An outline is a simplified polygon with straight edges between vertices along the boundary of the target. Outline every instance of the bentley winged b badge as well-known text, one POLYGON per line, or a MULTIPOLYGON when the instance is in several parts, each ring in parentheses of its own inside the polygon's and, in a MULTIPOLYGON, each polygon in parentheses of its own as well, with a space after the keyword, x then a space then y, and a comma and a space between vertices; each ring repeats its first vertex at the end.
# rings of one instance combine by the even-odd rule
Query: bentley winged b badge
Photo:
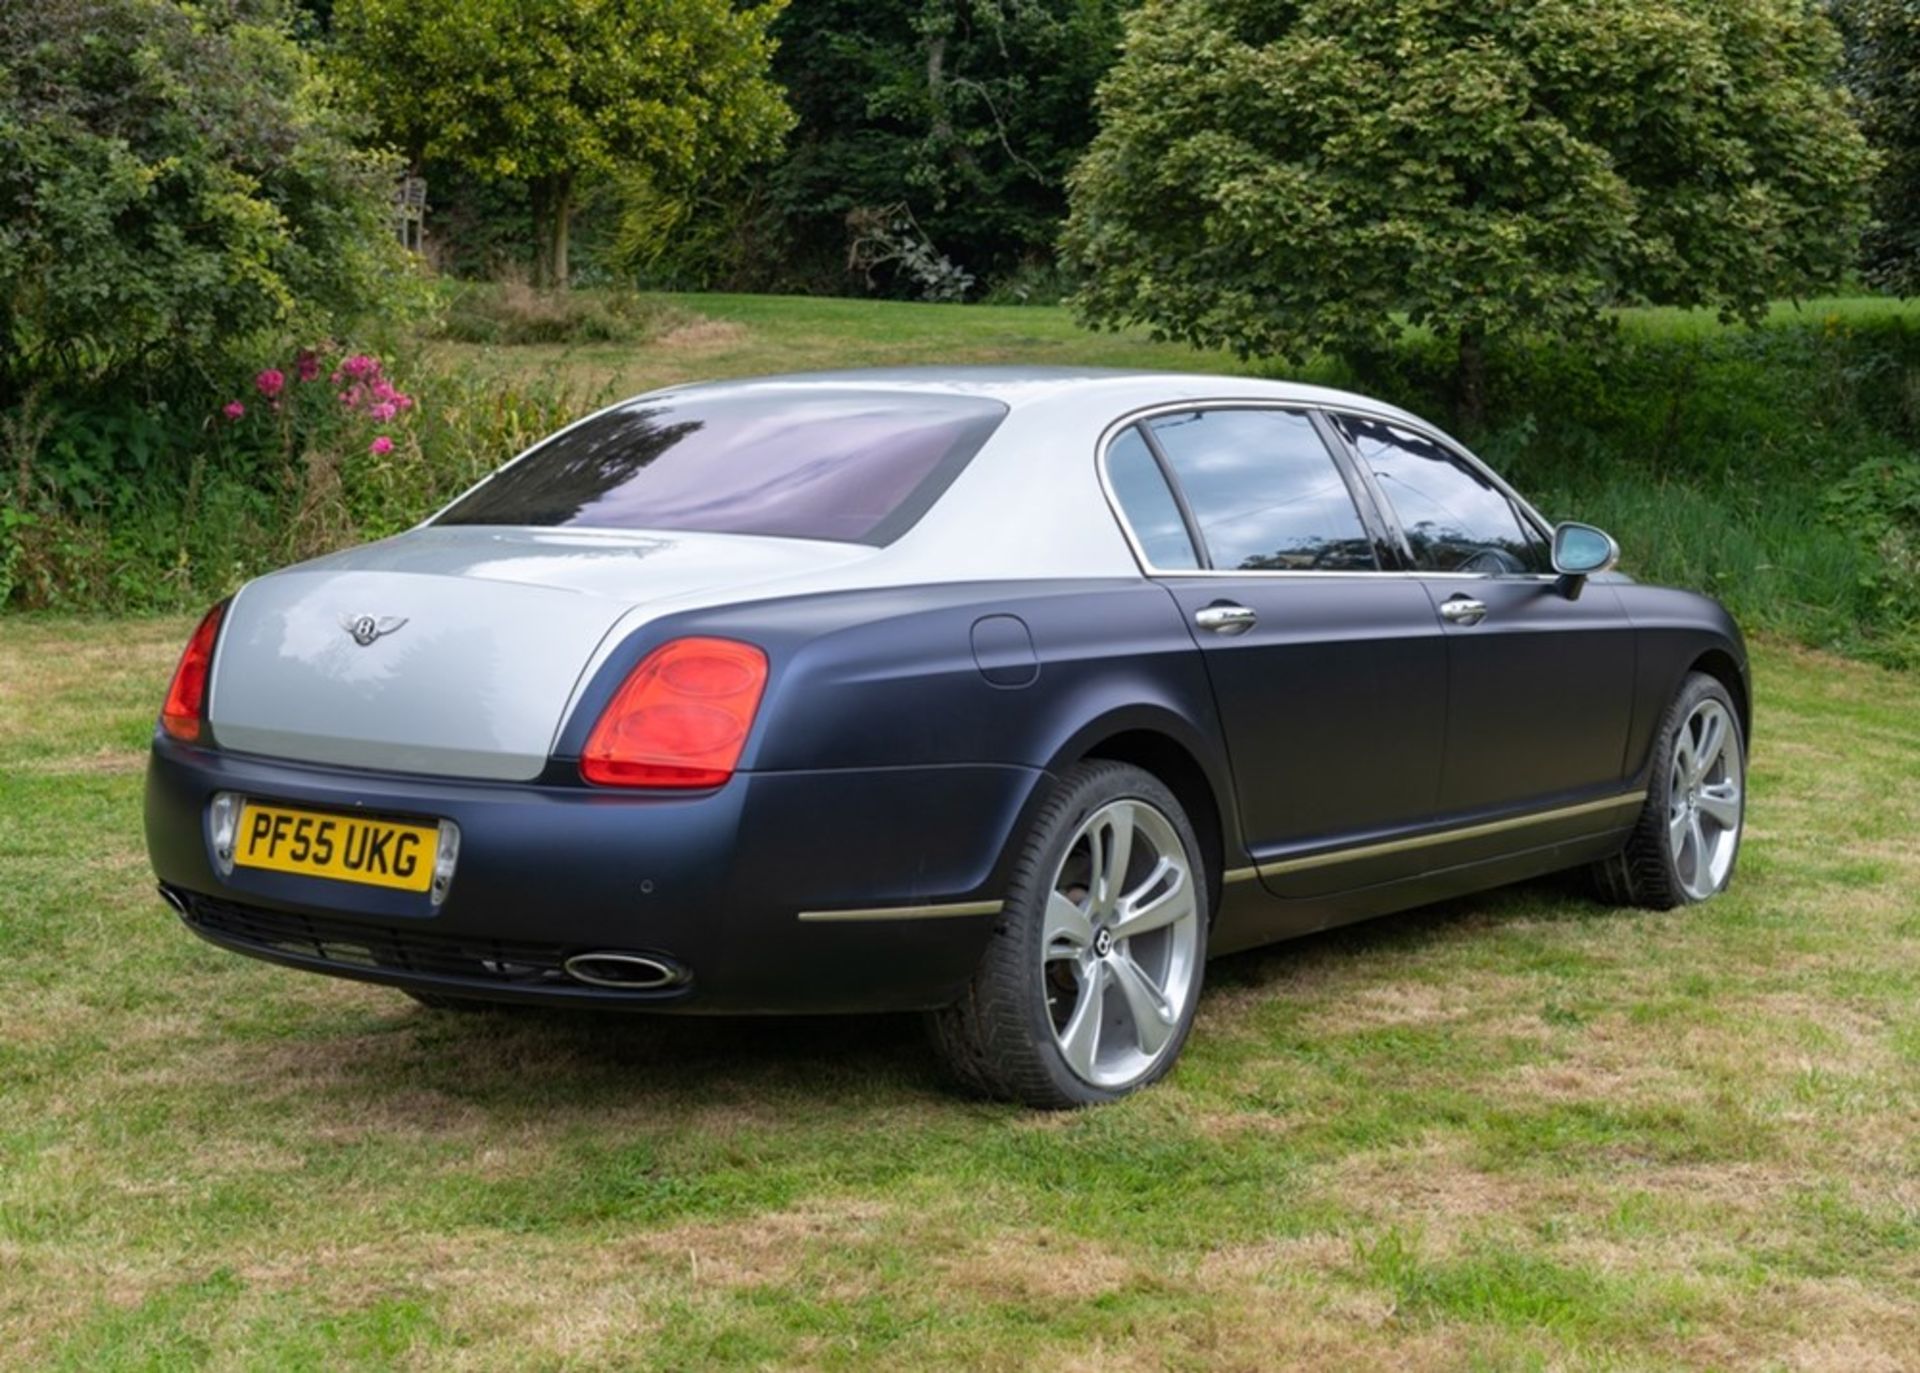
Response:
POLYGON ((344 614, 339 617, 340 626, 354 639, 355 643, 363 647, 369 646, 377 640, 398 630, 409 622, 406 617, 381 617, 377 619, 370 615, 349 616, 344 614))

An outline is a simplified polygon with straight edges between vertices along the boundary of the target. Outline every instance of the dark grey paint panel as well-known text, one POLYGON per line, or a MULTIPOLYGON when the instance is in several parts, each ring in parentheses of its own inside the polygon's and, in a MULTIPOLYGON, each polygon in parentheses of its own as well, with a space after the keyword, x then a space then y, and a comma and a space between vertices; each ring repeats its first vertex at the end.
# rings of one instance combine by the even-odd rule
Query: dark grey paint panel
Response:
POLYGON ((1620 832, 1609 832, 1575 840, 1508 850, 1497 858, 1448 866, 1431 865, 1410 876, 1309 899, 1267 901, 1230 930, 1224 930, 1209 950, 1215 957, 1506 884, 1521 881, 1602 858, 1620 847, 1620 832))
POLYGON ((1590 585, 1577 600, 1569 600, 1550 580, 1494 577, 1484 579, 1422 578, 1436 614, 1448 599, 1466 596, 1486 606, 1486 617, 1475 624, 1442 622, 1447 647, 1450 706, 1439 814, 1446 816, 1493 807, 1522 806, 1618 790, 1635 689, 1634 633, 1613 587, 1590 585))
POLYGON ((1346 835, 1429 819, 1439 799, 1447 690, 1445 648, 1433 608, 1418 583, 1402 577, 1361 575, 1342 577, 1213 577, 1166 580, 1189 625, 1204 607, 1228 601, 1253 609, 1259 620, 1250 630, 1233 636, 1192 629, 1207 665, 1232 761, 1234 788, 1249 849, 1256 860, 1307 840, 1335 841, 1346 835))
POLYGON ((1650 764, 1652 746, 1663 709, 1678 690, 1687 673, 1703 660, 1730 672, 1750 749, 1752 745, 1752 691, 1745 642, 1735 622, 1715 600, 1697 594, 1658 586, 1625 584, 1613 588, 1633 625, 1638 649, 1634 715, 1625 751, 1625 771, 1635 778, 1643 777, 1650 764))

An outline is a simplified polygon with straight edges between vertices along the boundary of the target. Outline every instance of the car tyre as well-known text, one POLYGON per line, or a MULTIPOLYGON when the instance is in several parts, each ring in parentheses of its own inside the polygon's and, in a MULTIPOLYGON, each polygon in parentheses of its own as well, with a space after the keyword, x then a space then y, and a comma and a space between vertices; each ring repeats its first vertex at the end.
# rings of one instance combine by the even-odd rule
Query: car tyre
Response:
POLYGON ((1646 802, 1623 849, 1594 866, 1593 873, 1602 897, 1611 904, 1666 910, 1710 899, 1731 882, 1744 825, 1746 748, 1739 713, 1726 687, 1715 677, 1698 672, 1688 675, 1668 709, 1655 742, 1654 761, 1646 802))
POLYGON ((1114 1101, 1162 1078, 1177 1058, 1192 1026, 1204 970, 1210 904, 1207 875, 1193 827, 1173 793, 1153 775, 1123 762, 1091 761, 1064 773, 1023 840, 999 921, 967 991, 958 1002, 928 1017, 934 1046, 958 1078, 980 1093, 1049 1110, 1114 1101))

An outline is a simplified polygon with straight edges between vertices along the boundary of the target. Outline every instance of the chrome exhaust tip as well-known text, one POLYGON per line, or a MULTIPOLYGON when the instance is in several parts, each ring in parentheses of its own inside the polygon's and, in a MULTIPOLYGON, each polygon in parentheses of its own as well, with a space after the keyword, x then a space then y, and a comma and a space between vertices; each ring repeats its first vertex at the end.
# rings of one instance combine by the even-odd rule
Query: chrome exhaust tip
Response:
POLYGON ((179 915, 184 916, 189 914, 187 902, 185 898, 180 892, 166 885, 158 885, 158 891, 163 900, 179 915))
POLYGON ((618 990, 657 990, 675 986, 687 980, 689 971, 677 963, 662 957, 623 952, 606 951, 580 954, 567 959, 563 965, 566 973, 577 981, 593 986, 618 990))

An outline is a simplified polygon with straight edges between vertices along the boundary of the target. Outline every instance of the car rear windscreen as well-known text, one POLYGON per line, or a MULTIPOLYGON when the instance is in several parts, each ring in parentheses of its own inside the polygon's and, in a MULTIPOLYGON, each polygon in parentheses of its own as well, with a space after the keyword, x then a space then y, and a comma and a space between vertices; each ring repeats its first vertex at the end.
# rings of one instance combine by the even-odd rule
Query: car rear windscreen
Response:
POLYGON ((459 499, 434 522, 443 525, 497 525, 678 530, 782 536, 883 545, 898 537, 925 513, 1005 417, 1006 407, 997 401, 948 394, 811 390, 763 395, 672 396, 628 402, 561 432, 459 499))

